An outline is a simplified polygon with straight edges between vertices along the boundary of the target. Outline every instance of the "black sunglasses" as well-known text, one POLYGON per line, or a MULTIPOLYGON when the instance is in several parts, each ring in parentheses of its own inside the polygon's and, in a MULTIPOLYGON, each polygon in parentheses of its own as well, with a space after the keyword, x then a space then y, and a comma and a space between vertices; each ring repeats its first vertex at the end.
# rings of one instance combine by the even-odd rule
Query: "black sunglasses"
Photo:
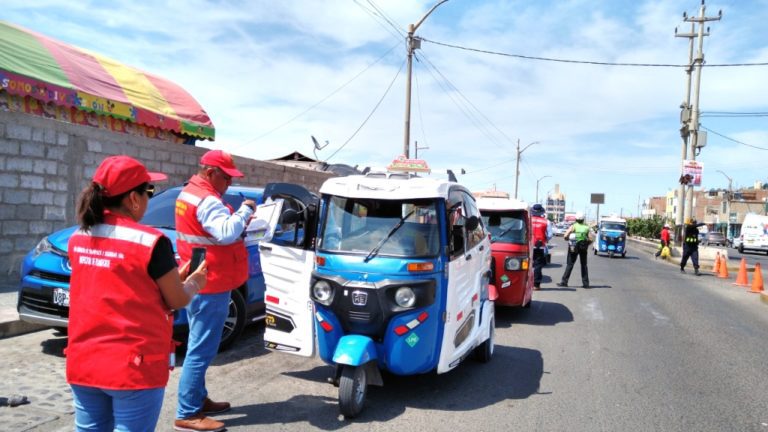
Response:
POLYGON ((152 184, 148 184, 145 190, 146 194, 147 194, 148 198, 152 198, 155 192, 155 186, 152 184))

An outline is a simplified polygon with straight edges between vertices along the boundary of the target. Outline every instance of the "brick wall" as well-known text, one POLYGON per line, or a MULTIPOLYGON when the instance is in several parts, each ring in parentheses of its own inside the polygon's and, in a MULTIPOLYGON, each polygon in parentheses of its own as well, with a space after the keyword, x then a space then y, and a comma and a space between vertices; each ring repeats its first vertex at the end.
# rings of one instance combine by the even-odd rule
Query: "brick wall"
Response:
MULTIPOLYGON (((108 155, 127 154, 143 162, 151 170, 168 174, 169 182, 157 185, 159 189, 181 184, 197 171, 199 158, 207 148, 175 144, 116 133, 85 126, 79 126, 25 114, 0 111, 0 273, 17 275, 22 257, 46 235, 62 228, 75 224, 75 209, 77 197, 101 161, 108 155)), ((236 165, 246 176, 239 183, 250 186, 262 186, 271 181, 289 182, 302 184, 315 191, 330 174, 279 165, 235 156, 236 165)))

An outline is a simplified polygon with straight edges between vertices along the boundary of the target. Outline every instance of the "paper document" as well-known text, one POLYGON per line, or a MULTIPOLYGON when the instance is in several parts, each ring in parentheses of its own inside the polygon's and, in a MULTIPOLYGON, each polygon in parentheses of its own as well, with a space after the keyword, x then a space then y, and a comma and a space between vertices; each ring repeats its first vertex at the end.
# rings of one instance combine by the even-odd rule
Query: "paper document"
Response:
POLYGON ((257 206, 256 211, 246 229, 245 245, 248 246, 260 242, 268 242, 272 239, 282 211, 283 199, 277 199, 257 206))

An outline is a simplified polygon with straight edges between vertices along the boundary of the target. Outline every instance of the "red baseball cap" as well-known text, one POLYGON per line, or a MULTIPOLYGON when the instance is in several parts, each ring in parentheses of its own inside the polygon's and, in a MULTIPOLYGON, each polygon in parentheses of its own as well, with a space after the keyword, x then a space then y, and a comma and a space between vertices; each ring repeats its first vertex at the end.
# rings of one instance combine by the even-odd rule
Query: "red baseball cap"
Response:
POLYGON ((210 150, 203 155, 201 159, 201 164, 203 165, 216 167, 222 170, 223 172, 232 177, 244 177, 244 174, 236 168, 231 154, 222 150, 210 150))
POLYGON ((161 173, 149 172, 142 163, 128 156, 122 155, 117 156, 111 156, 103 160, 94 174, 93 181, 101 186, 104 190, 103 194, 107 197, 112 197, 120 195, 131 190, 144 183, 155 181, 167 180, 167 176, 161 173))

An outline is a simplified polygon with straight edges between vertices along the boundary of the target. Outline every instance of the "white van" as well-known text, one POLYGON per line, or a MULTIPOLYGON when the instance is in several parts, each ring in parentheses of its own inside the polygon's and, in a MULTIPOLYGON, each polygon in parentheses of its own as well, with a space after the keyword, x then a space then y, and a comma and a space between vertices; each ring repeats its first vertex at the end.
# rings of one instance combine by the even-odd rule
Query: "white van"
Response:
POLYGON ((745 216, 741 229, 740 242, 738 250, 741 254, 746 250, 752 250, 768 252, 768 216, 750 213, 745 216))

